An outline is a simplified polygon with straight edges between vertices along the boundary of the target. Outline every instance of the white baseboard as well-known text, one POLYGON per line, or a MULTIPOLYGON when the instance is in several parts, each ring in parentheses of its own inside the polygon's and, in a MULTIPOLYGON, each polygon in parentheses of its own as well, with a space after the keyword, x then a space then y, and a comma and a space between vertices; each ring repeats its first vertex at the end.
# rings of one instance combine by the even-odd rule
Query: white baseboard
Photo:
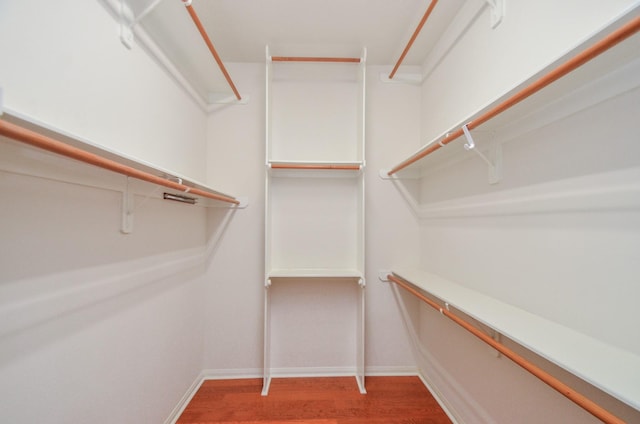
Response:
POLYGON ((203 380, 213 380, 236 379, 261 378, 263 377, 263 368, 248 368, 246 369, 204 369, 201 374, 203 376, 203 380))
POLYGON ((175 424, 189 403, 195 395, 204 381, 203 375, 201 372, 184 394, 178 403, 171 412, 168 418, 164 422, 164 424, 175 424))
POLYGON ((495 420, 473 398, 467 391, 464 386, 460 385, 434 357, 429 354, 425 355, 420 355, 417 359, 421 361, 422 371, 419 375, 425 385, 452 421, 456 424, 462 424, 466 422, 474 422, 490 424, 495 424, 495 420))
POLYGON ((462 424, 462 423, 450 408, 449 402, 446 402, 444 398, 442 397, 440 392, 433 387, 425 376, 421 373, 419 373, 418 376, 427 389, 438 403, 443 410, 452 422, 454 424, 462 424))
POLYGON ((371 366, 365 368, 365 376, 419 376, 419 369, 415 366, 371 366))
MULTIPOLYGON (((263 368, 249 368, 247 369, 205 369, 199 374, 171 412, 163 424, 175 424, 185 409, 205 380, 241 379, 256 378, 263 378, 263 368)), ((319 377, 330 377, 355 376, 355 367, 305 367, 303 368, 288 368, 272 369, 272 378, 319 377)), ((412 366, 374 366, 366 368, 365 376, 419 376, 428 388, 428 386, 416 367, 412 366)), ((442 405, 441 400, 435 399, 442 405)))

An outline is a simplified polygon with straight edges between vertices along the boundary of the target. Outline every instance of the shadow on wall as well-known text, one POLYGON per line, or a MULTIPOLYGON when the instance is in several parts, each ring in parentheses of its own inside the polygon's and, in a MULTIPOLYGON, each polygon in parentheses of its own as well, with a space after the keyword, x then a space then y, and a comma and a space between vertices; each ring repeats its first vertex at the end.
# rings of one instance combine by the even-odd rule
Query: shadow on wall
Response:
MULTIPOLYGON (((56 178, 43 177, 43 169, 52 164, 49 158, 29 149, 17 149, 9 143, 0 140, 0 194, 6 200, 0 203, 0 343, 0 366, 38 345, 47 344, 154 296, 180 285, 192 282, 202 275, 213 256, 235 210, 227 208, 205 208, 136 195, 134 228, 132 234, 123 234, 120 230, 122 192, 110 187, 124 187, 125 177, 85 165, 64 162, 60 165, 71 165, 66 176, 61 177, 64 166, 52 173, 56 178), (31 165, 20 169, 10 166, 15 154, 22 155, 17 162, 31 165)), ((145 190, 157 190, 151 184, 145 190)))

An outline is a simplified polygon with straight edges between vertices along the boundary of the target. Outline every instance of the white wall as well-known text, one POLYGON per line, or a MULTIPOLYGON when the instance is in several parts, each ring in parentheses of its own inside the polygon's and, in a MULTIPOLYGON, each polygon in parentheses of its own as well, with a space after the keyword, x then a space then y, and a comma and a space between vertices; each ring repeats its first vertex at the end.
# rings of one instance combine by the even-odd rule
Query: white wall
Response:
MULTIPOLYGON (((532 192, 558 199, 566 210, 534 210, 532 206, 513 212, 474 215, 469 207, 467 216, 427 218, 421 223, 421 267, 449 279, 636 354, 640 353, 634 325, 640 318, 633 301, 640 295, 637 284, 638 262, 635 254, 640 248, 640 215, 632 200, 623 198, 637 192, 620 188, 637 177, 640 166, 636 129, 628 124, 637 115, 640 93, 636 87, 567 116, 523 132, 504 146, 504 179, 495 186, 488 185, 486 164, 471 154, 425 176, 419 197, 423 204, 496 204, 503 199, 525 199, 531 206, 532 192), (576 192, 582 193, 588 201, 572 202, 576 192)), ((486 9, 471 23, 437 67, 431 71, 422 88, 422 138, 425 143, 526 79, 622 12, 631 2, 533 2, 507 1, 507 14, 501 26, 491 31, 486 9)), ((598 421, 576 406, 447 321, 424 306, 419 322, 420 336, 430 356, 420 364, 462 422, 544 422, 581 423, 598 421)), ((640 413, 581 382, 537 357, 532 359, 630 423, 639 420, 640 413)), ((624 79, 637 74, 637 63, 624 79)), ((564 112, 556 106, 553 113, 564 112)))
MULTIPOLYGON (((0 392, 3 399, 0 412, 3 421, 19 423, 44 422, 162 422, 200 372, 202 362, 203 282, 203 246, 206 241, 206 215, 202 209, 152 199, 145 201, 137 195, 134 232, 128 235, 120 234, 120 192, 46 180, 1 171, 0 176, 0 195, 13 200, 0 206, 0 270, 0 392)), ((8 151, 4 139, 0 147, 4 160, 8 151)))
MULTIPOLYGON (((265 153, 264 65, 229 64, 229 68, 242 92, 250 95, 250 104, 222 107, 211 115, 209 123, 209 180, 224 181, 222 189, 250 196, 251 207, 235 217, 229 226, 208 274, 211 283, 207 298, 207 314, 205 367, 210 375, 248 374, 260 375, 262 371, 264 255, 264 221, 265 153)), ((418 246, 417 223, 409 210, 389 205, 404 201, 389 183, 379 178, 378 171, 399 148, 418 143, 420 87, 380 83, 378 75, 384 69, 368 68, 367 92, 366 245, 366 365, 368 373, 385 372, 405 372, 415 369, 404 328, 389 287, 378 281, 378 271, 400 261, 416 262, 418 246)), ((286 361, 286 351, 279 354, 274 350, 273 364, 277 367, 307 367, 311 373, 317 366, 352 366, 353 363, 329 363, 319 352, 309 352, 304 364, 286 361)), ((297 316, 301 331, 317 328, 303 316, 297 316)), ((295 311, 292 297, 281 301, 286 313, 295 311)), ((284 341, 294 347, 296 333, 292 332, 284 341)), ((334 322, 328 332, 339 330, 334 322)), ((339 304, 335 308, 345 310, 339 304)))
POLYGON ((231 221, 221 241, 219 250, 207 273, 208 287, 206 298, 205 348, 204 367, 210 375, 217 372, 223 375, 243 374, 260 375, 262 368, 262 338, 264 259, 264 66, 257 64, 237 64, 229 63, 227 67, 240 91, 251 96, 247 105, 225 105, 210 115, 208 125, 208 179, 222 182, 221 189, 249 197, 250 206, 231 221))
POLYGON ((58 2, 5 0, 0 3, 0 83, 4 91, 5 106, 110 149, 198 180, 204 180, 205 168, 204 160, 206 121, 204 113, 137 44, 130 51, 120 44, 118 23, 112 18, 101 1, 80 2, 68 0, 58 2))
MULTIPOLYGON (((105 171, 63 160, 4 139, 0 141, 0 197, 12 200, 0 202, 0 393, 0 421, 16 423, 121 422, 152 423, 163 422, 202 370, 204 321, 205 263, 210 260, 205 247, 222 221, 220 213, 145 197, 156 189, 145 184, 135 197, 134 232, 128 235, 120 233, 121 201, 126 178, 105 171)), ((199 179, 205 179, 206 116, 137 45, 130 52, 120 44, 117 24, 100 2, 1 1, 0 6, 0 85, 8 108, 123 153, 199 179)))

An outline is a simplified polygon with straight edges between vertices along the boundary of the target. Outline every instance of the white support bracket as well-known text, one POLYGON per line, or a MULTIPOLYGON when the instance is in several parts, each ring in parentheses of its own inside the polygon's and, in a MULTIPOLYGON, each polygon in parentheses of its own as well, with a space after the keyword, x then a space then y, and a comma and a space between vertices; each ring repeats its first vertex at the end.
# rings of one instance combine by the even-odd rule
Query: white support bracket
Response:
POLYGON ((122 208, 121 229, 122 234, 130 234, 133 232, 134 204, 134 195, 129 186, 129 178, 128 176, 125 189, 122 193, 122 208))
POLYGON ((134 192, 130 186, 131 177, 127 177, 126 182, 125 189, 122 193, 122 205, 121 232, 124 234, 131 234, 133 231, 134 214, 137 208, 143 205, 150 198, 160 190, 162 186, 156 186, 152 192, 146 195, 138 205, 135 205, 134 196, 134 192))
POLYGON ((267 288, 267 289, 271 287, 272 283, 271 279, 269 278, 265 280, 265 288, 267 288))
POLYGON ((365 279, 361 277, 360 279, 359 277, 358 283, 359 287, 363 289, 366 287, 365 279))
POLYGON ((500 144, 496 144, 492 150, 491 154, 493 161, 477 149, 474 141, 468 128, 468 124, 466 124, 461 127, 468 142, 464 144, 465 150, 475 152, 488 166, 488 180, 489 184, 496 184, 502 179, 502 150, 500 144))
MULTIPOLYGON (((502 337, 501 333, 497 332, 496 330, 492 330, 491 333, 491 338, 498 343, 502 344, 502 337)), ((502 357, 502 353, 498 350, 495 350, 496 356, 497 358, 501 358, 502 357)))
POLYGON ((134 14, 132 10, 127 4, 125 0, 120 0, 120 39, 124 46, 128 48, 128 49, 132 49, 134 41, 134 35, 133 28, 135 24, 135 19, 134 14))
POLYGON ((496 28, 501 22, 505 14, 505 4, 506 0, 485 0, 488 5, 489 5, 491 9, 490 13, 491 21, 491 28, 496 28))
POLYGON ((120 38, 122 43, 129 49, 133 48, 134 38, 134 28, 139 22, 156 8, 163 0, 154 0, 136 17, 132 9, 127 5, 126 0, 120 0, 120 38))

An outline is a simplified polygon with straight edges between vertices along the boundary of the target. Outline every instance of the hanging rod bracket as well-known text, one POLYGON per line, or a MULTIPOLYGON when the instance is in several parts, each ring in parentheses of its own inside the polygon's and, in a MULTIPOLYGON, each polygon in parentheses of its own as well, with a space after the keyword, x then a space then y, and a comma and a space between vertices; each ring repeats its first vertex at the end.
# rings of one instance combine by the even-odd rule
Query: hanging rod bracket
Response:
POLYGON ((393 79, 388 77, 388 73, 380 73, 379 78, 381 82, 385 83, 406 84, 420 86, 423 81, 423 77, 421 73, 396 73, 393 79))
POLYGON ((488 5, 489 5, 491 9, 490 14, 491 24, 491 28, 496 28, 501 22, 505 14, 505 4, 506 0, 485 0, 488 5))
POLYGON ((389 270, 379 270, 378 277, 378 279, 382 282, 389 282, 389 275, 391 275, 393 273, 389 270))
POLYGON ((358 280, 358 284, 360 288, 365 288, 366 286, 365 279, 361 277, 358 280))
POLYGON ((489 184, 497 184, 502 178, 502 150, 500 144, 495 144, 490 153, 492 159, 488 158, 485 154, 478 150, 471 134, 468 128, 468 124, 464 124, 462 129, 467 141, 464 145, 465 150, 475 152, 488 166, 488 180, 489 184))
POLYGON ((224 104, 233 104, 237 105, 239 104, 244 105, 249 103, 250 96, 242 93, 240 101, 233 93, 208 92, 207 102, 209 106, 224 104))

